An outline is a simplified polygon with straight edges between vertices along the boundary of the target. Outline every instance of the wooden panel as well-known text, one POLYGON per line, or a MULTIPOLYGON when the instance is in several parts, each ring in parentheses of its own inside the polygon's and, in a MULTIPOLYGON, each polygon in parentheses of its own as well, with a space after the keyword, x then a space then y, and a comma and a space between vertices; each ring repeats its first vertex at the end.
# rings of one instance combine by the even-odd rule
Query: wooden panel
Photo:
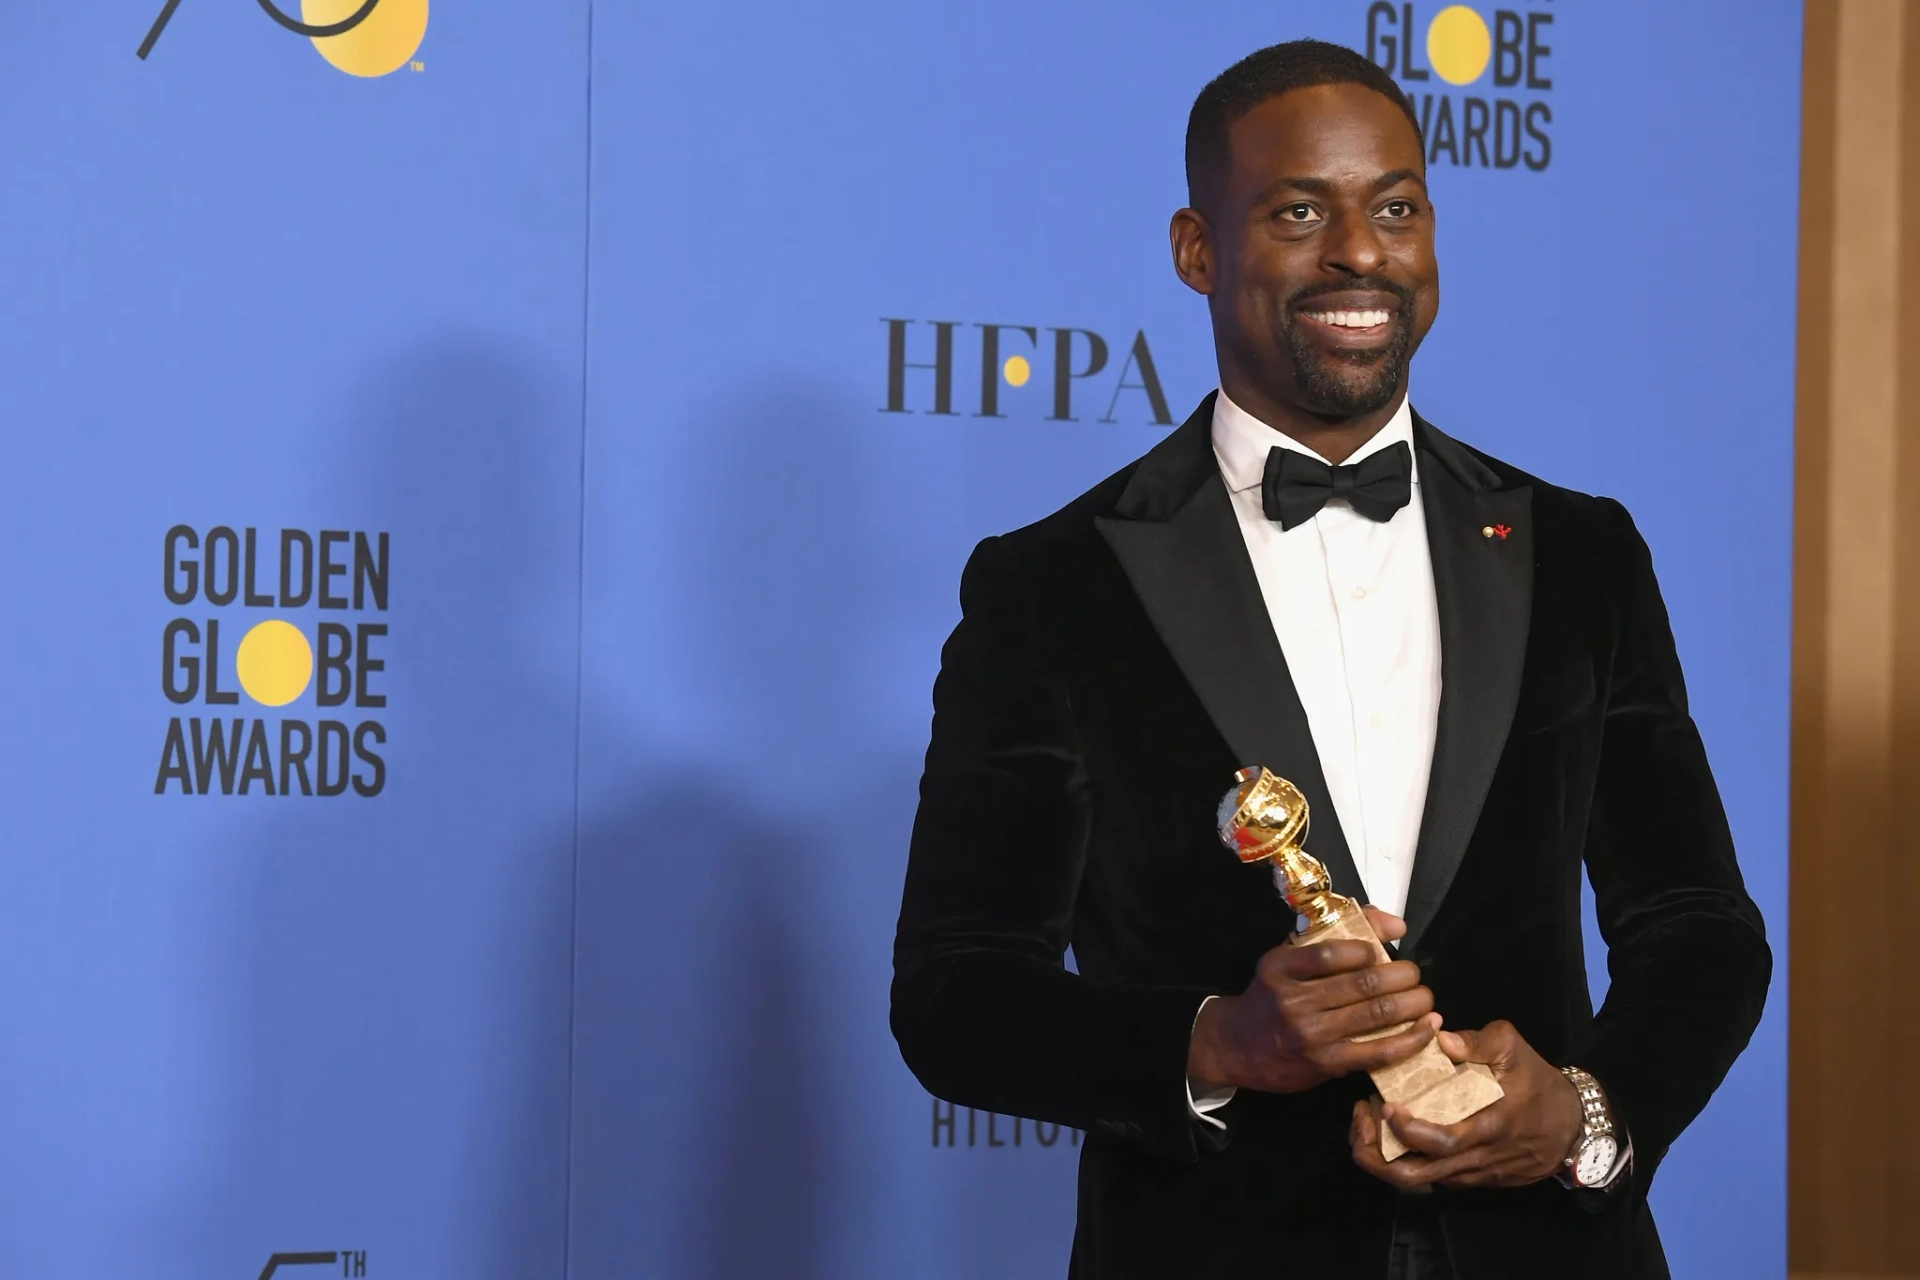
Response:
POLYGON ((1920 1276, 1920 1183, 1905 1152, 1920 1151, 1920 1114, 1908 1082, 1920 1072, 1920 966, 1903 940, 1919 879, 1920 826, 1920 593, 1900 591, 1920 573, 1920 505, 1901 496, 1920 493, 1920 451, 1912 447, 1920 377, 1902 358, 1920 332, 1920 231, 1919 94, 1912 85, 1920 20, 1909 21, 1905 0, 1811 0, 1807 7, 1802 159, 1797 449, 1790 1028, 1790 1261, 1796 1275, 1920 1276))

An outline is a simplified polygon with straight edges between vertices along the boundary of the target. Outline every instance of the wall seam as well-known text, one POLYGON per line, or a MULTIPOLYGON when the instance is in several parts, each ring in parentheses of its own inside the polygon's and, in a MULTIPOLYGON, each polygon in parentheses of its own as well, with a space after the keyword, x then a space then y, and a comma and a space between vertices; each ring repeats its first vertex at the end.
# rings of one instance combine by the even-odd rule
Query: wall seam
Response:
POLYGON ((571 1279, 571 1248, 574 1231, 574 1161, 578 992, 579 882, 583 777, 585 607, 588 500, 587 492, 590 403, 593 226, 594 110, 594 2, 586 0, 584 103, 583 228, 578 505, 576 560, 576 636, 573 839, 569 881, 569 936, 567 978, 566 1126, 561 1277, 571 1279))

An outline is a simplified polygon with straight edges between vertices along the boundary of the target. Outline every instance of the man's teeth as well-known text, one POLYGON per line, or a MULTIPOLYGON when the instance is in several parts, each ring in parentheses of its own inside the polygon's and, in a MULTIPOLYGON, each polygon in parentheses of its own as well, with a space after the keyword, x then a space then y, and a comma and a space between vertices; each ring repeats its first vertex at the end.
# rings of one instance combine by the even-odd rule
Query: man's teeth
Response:
POLYGON ((1349 328, 1368 328, 1386 324, 1391 316, 1387 310, 1343 310, 1339 311, 1310 311, 1305 313, 1311 318, 1322 323, 1349 328))

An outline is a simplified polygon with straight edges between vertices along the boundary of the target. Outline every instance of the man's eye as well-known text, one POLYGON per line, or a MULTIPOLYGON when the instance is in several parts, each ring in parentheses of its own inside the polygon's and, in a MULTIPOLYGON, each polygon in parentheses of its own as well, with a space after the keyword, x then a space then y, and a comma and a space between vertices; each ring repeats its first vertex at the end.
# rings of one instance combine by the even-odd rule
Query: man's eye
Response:
POLYGON ((1394 200, 1388 202, 1383 208, 1382 213, 1389 218, 1404 218, 1413 216, 1416 211, 1412 202, 1405 200, 1394 200))
POLYGON ((1317 218, 1317 212, 1312 205, 1303 203, 1282 206, 1277 212, 1277 216, 1282 220, 1294 222, 1308 222, 1317 218))

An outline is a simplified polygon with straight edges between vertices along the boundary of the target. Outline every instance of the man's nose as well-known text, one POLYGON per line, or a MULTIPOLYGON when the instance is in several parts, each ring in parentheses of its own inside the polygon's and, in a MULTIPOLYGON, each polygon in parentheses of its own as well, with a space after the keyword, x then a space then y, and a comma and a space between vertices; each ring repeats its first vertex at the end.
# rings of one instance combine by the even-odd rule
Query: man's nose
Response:
POLYGON ((1322 269, 1363 276, 1372 274, 1385 264, 1387 255, 1371 219, 1362 212, 1336 214, 1332 220, 1324 245, 1322 269))

